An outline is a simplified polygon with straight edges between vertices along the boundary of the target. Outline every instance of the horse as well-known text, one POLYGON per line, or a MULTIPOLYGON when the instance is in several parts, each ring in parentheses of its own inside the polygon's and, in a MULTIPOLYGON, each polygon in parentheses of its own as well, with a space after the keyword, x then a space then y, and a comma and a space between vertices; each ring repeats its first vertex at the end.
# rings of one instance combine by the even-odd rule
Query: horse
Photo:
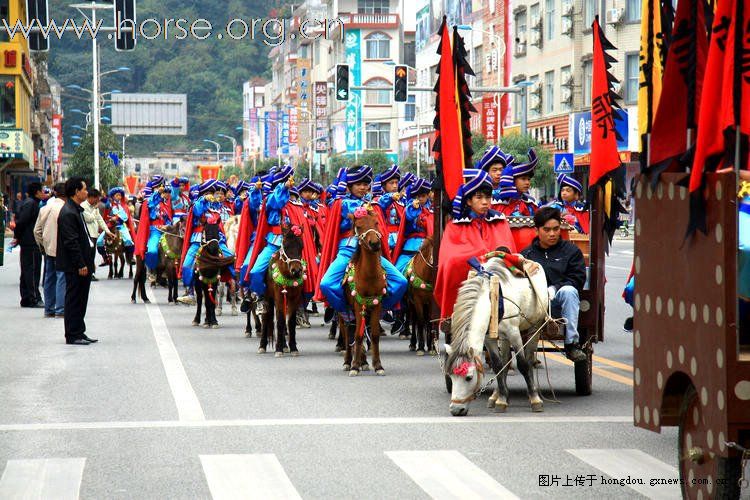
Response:
POLYGON ((151 303, 146 294, 146 287, 147 271, 144 260, 140 256, 136 256, 136 269, 133 278, 133 288, 131 296, 131 302, 135 304, 137 302, 136 297, 138 291, 143 302, 143 303, 147 304, 151 303))
POLYGON ((265 296, 268 302, 268 306, 262 317, 262 335, 257 353, 261 354, 266 352, 269 341, 273 341, 274 333, 274 312, 276 327, 275 357, 283 357, 285 352, 291 352, 292 356, 298 356, 299 352, 296 344, 297 311, 303 301, 303 287, 304 281, 307 277, 306 273, 307 265, 303 259, 303 249, 302 228, 283 224, 282 229, 282 242, 280 248, 271 258, 266 276, 266 291, 265 296), (289 342, 288 347, 286 338, 287 332, 289 336, 289 342))
POLYGON ((407 311, 406 318, 407 323, 411 323, 410 351, 416 351, 417 356, 423 356, 425 352, 425 343, 430 355, 437 355, 434 344, 435 334, 431 321, 431 312, 433 289, 437 270, 433 264, 433 239, 427 236, 423 242, 418 252, 406 266, 405 275, 409 284, 406 296, 407 311))
POLYGON ((358 247, 351 259, 343 283, 347 304, 354 313, 355 322, 353 330, 344 326, 343 319, 339 319, 339 326, 344 335, 345 349, 344 370, 349 372, 349 376, 357 376, 361 370, 368 370, 366 353, 363 343, 365 335, 369 332, 371 340, 373 367, 377 375, 386 375, 381 362, 379 348, 380 326, 379 322, 382 306, 382 299, 386 292, 386 279, 385 272, 381 265, 382 241, 378 218, 369 210, 368 214, 355 218, 351 213, 348 217, 352 220, 354 233, 359 241, 358 247), (366 326, 369 319, 369 329, 366 326))
POLYGON ((490 398, 488 407, 494 406, 496 412, 505 412, 508 406, 507 372, 511 359, 510 347, 515 351, 517 365, 526 382, 528 395, 532 411, 543 412, 543 403, 539 395, 532 366, 538 343, 538 333, 548 318, 549 300, 545 275, 537 263, 526 260, 521 263, 527 277, 514 276, 500 258, 493 257, 485 265, 483 270, 464 281, 459 290, 451 322, 451 343, 446 345, 447 359, 445 365, 446 374, 451 380, 451 400, 449 408, 452 416, 463 416, 468 414, 469 403, 474 400, 481 390, 484 368, 481 357, 483 346, 487 348, 491 366, 498 375, 498 387, 490 398), (490 339, 487 334, 490 321, 490 275, 499 276, 504 314, 498 324, 499 340, 490 339), (528 339, 524 346, 524 333, 528 339))
POLYGON ((111 236, 105 234, 104 239, 104 243, 106 251, 111 257, 109 267, 108 279, 122 279, 124 274, 124 269, 126 260, 129 262, 129 278, 133 278, 133 270, 131 262, 129 258, 126 259, 126 252, 123 243, 122 237, 119 230, 115 229, 111 236))
MULTIPOLYGON (((222 316, 224 299, 226 297, 231 306, 231 315, 236 316, 239 314, 237 305, 238 301, 238 292, 235 280, 230 280, 226 283, 220 280, 217 290, 217 295, 216 316, 222 316)), ((240 215, 233 215, 223 222, 223 226, 225 231, 227 247, 231 249, 235 249, 237 236, 238 236, 240 215)))
POLYGON ((194 287, 196 298, 196 313, 192 323, 194 327, 200 325, 202 305, 205 296, 205 317, 204 328, 218 328, 218 323, 215 312, 216 306, 216 288, 221 278, 221 271, 233 265, 235 257, 231 255, 227 257, 222 256, 219 246, 219 224, 206 224, 202 237, 201 245, 196 257, 195 264, 196 273, 194 287))
POLYGON ((166 273, 168 293, 168 302, 177 304, 179 279, 177 277, 177 267, 180 263, 181 250, 183 245, 184 233, 182 219, 172 225, 163 228, 163 234, 159 243, 159 262, 156 269, 157 283, 162 273, 166 273))

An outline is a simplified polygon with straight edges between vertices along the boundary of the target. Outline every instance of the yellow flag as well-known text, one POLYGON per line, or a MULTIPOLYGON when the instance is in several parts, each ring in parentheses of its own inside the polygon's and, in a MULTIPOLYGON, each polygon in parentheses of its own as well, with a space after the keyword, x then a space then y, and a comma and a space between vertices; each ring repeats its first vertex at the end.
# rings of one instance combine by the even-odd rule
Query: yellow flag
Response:
POLYGON ((641 28, 639 65, 640 69, 638 103, 638 118, 639 134, 642 136, 650 132, 652 121, 660 98, 662 87, 664 36, 662 30, 661 5, 660 0, 643 0, 641 16, 641 28))

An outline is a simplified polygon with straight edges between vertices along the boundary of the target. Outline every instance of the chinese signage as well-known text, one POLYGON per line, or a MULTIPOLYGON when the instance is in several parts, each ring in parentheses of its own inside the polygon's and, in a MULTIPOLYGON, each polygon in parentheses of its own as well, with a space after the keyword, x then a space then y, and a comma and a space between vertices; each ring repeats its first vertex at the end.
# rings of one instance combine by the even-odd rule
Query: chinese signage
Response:
POLYGON ((295 108, 291 108, 289 111, 289 143, 294 146, 298 145, 298 110, 295 108))
POLYGON ((53 114, 52 119, 52 127, 50 131, 50 135, 52 140, 52 160, 59 166, 62 162, 62 147, 63 143, 62 138, 62 127, 61 123, 62 117, 60 114, 53 114))
POLYGON ((264 157, 268 158, 277 156, 278 152, 277 150, 279 137, 278 136, 278 122, 276 122, 276 111, 269 111, 265 113, 264 128, 264 157))
MULTIPOLYGON (((591 136, 592 124, 591 111, 576 113, 572 114, 571 132, 573 132, 572 151, 575 154, 586 154, 591 152, 591 136)), ((623 151, 629 150, 628 139, 628 114, 624 111, 615 110, 616 116, 614 122, 615 128, 619 134, 620 138, 617 142, 618 150, 623 151)))
POLYGON ((0 159, 23 159, 32 164, 34 152, 33 143, 29 135, 22 130, 18 129, 5 129, 0 132, 0 159))
POLYGON ((493 95, 485 95, 482 99, 482 132, 488 142, 496 142, 499 136, 498 131, 499 122, 498 121, 498 114, 497 103, 493 95))
POLYGON ((315 109, 314 113, 316 119, 325 119, 327 115, 328 98, 327 89, 327 82, 315 82, 314 91, 314 103, 315 109))
MULTIPOLYGON (((345 110, 346 128, 345 134, 346 152, 360 151, 362 148, 361 131, 362 108, 361 95, 361 91, 355 90, 350 92, 350 97, 345 110)), ((361 86, 361 33, 359 29, 351 29, 346 31, 345 40, 345 52, 346 62, 349 66, 350 74, 350 86, 361 86)))
POLYGON ((281 119, 281 150, 280 154, 286 155, 290 155, 289 146, 290 144, 289 139, 290 135, 289 118, 289 113, 283 112, 280 113, 281 119))
POLYGON ((328 150, 328 140, 327 131, 325 127, 317 127, 315 137, 315 151, 319 153, 326 153, 328 150))

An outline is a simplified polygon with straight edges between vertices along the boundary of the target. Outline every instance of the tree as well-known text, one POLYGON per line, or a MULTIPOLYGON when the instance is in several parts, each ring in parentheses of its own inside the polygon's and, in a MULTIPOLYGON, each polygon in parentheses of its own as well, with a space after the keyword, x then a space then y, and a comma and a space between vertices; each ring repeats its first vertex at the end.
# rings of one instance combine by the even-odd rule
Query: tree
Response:
MULTIPOLYGON (((120 166, 115 166, 112 160, 107 155, 111 152, 116 152, 119 156, 120 146, 110 127, 102 124, 99 128, 99 147, 100 151, 99 174, 101 188, 105 190, 123 184, 122 172, 120 166)), ((89 126, 69 162, 66 171, 67 178, 77 176, 86 179, 89 185, 93 187, 94 171, 94 158, 93 151, 94 147, 93 127, 89 126)))
POLYGON ((392 164, 385 152, 379 151, 367 151, 359 154, 357 161, 352 164, 357 165, 369 165, 375 172, 379 172, 387 168, 392 164))

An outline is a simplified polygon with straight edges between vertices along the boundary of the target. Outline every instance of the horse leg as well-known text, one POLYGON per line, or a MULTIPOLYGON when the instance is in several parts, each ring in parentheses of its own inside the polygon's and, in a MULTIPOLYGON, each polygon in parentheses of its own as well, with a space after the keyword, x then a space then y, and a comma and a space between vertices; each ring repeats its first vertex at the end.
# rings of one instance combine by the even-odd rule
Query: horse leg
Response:
MULTIPOLYGON (((332 322, 336 322, 338 326, 338 330, 337 343, 335 348, 335 352, 340 352, 344 351, 351 340, 352 336, 346 337, 345 335, 346 331, 347 325, 341 318, 341 317, 337 312, 336 316, 340 319, 336 320, 335 318, 332 322)), ((334 331, 335 334, 335 328, 334 331)))
MULTIPOLYGON (((275 357, 283 357, 284 352, 287 350, 286 339, 286 315, 283 307, 276 307, 276 296, 274 299, 269 301, 269 308, 273 309, 275 306, 276 312, 276 330, 275 357)), ((283 300, 280 296, 279 299, 283 300)), ((274 295, 280 295, 279 293, 274 295)))
POLYGON ((136 303, 136 296, 138 285, 138 279, 137 273, 135 277, 133 280, 133 287, 131 297, 131 301, 132 303, 136 303))
POLYGON ((370 311, 369 317, 370 331, 372 339, 372 355, 373 367, 376 374, 381 376, 385 375, 385 371, 382 365, 381 361, 379 348, 380 332, 380 325, 379 320, 381 311, 379 307, 370 311))
POLYGON ((261 318, 255 313, 254 309, 251 309, 254 320, 256 337, 260 337, 262 334, 262 329, 261 318))
POLYGON ((133 265, 132 252, 126 252, 125 254, 125 258, 129 267, 129 279, 133 279, 133 265))
POLYGON ((231 311, 232 316, 236 316, 239 314, 237 304, 238 300, 237 281, 233 279, 229 283, 230 288, 231 304, 231 311))
POLYGON ((215 293, 214 295, 216 299, 215 312, 216 316, 221 316, 223 311, 223 299, 225 291, 225 287, 224 282, 218 281, 215 288, 215 293))
POLYGON ((339 328, 339 340, 337 345, 336 352, 344 351, 344 363, 343 367, 344 371, 348 371, 351 369, 352 361, 352 351, 350 341, 350 337, 353 337, 354 329, 352 325, 344 322, 340 315, 338 318, 339 328), (339 344, 343 342, 343 346, 339 349, 339 344))
POLYGON ((207 320, 209 327, 215 329, 219 327, 217 318, 216 313, 216 300, 217 288, 213 288, 213 294, 209 291, 205 294, 206 298, 206 310, 207 320))
POLYGON ((336 338, 337 329, 338 325, 338 321, 335 317, 331 322, 331 324, 329 330, 328 338, 331 340, 335 340, 336 338))
POLYGON ((111 259, 109 263, 108 270, 108 279, 113 279, 114 273, 113 267, 114 265, 114 259, 111 259))
POLYGON ((193 320, 192 325, 195 326, 199 326, 201 321, 202 296, 203 294, 202 285, 199 281, 194 287, 195 294, 196 298, 196 313, 193 320))
POLYGON ((361 337, 359 330, 362 326, 362 314, 357 310, 354 314, 354 323, 347 325, 347 336, 351 336, 347 342, 347 346, 348 350, 352 350, 351 344, 353 343, 354 347, 353 349, 351 369, 348 376, 356 376, 361 372, 362 358, 362 343, 363 334, 361 337))
POLYGON ((138 258, 136 264, 136 276, 138 277, 139 289, 142 301, 145 303, 151 303, 146 294, 146 270, 145 263, 142 258, 138 258))
POLYGON ((497 388, 498 396, 496 399, 494 404, 496 412, 505 412, 509 404, 509 390, 507 384, 507 375, 509 363, 511 359, 510 343, 506 338, 500 337, 498 348, 499 364, 498 369, 503 368, 500 374, 497 378, 497 388))
POLYGON ((531 359, 527 357, 527 353, 523 347, 523 340, 520 332, 516 326, 511 331, 509 335, 512 344, 516 355, 516 362, 518 369, 523 376, 526 382, 528 395, 531 406, 533 412, 543 412, 543 403, 538 393, 531 364, 531 359))
POLYGON ((422 322, 424 323, 426 331, 426 340, 428 353, 431 357, 437 355, 437 351, 436 347, 437 339, 436 331, 434 327, 434 323, 430 321, 430 299, 423 301, 420 305, 422 322))
POLYGON ((289 301, 290 305, 291 314, 287 314, 288 318, 287 323, 287 327, 289 335, 289 349, 293 357, 299 356, 299 353, 296 341, 296 329, 297 325, 296 318, 296 313, 299 309, 301 296, 296 297, 298 298, 289 301))
POLYGON ((266 311, 263 315, 261 323, 261 331, 259 347, 257 352, 260 354, 266 353, 269 340, 272 336, 273 324, 273 313, 268 307, 266 311))

